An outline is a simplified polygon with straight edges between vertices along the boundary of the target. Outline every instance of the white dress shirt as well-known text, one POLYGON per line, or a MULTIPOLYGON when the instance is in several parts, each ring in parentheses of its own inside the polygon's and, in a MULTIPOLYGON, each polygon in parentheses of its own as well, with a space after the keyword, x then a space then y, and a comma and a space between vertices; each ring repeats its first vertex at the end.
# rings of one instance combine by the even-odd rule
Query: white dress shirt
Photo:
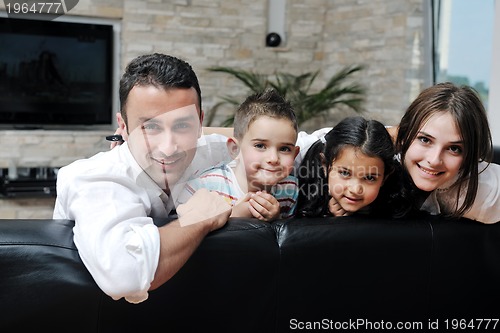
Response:
MULTIPOLYGON (((75 220, 74 241, 83 262, 100 288, 115 300, 124 297, 131 302, 140 302, 148 298, 148 291, 158 265, 160 246, 159 232, 152 218, 166 218, 175 205, 164 192, 139 166, 131 154, 128 145, 125 143, 109 151, 99 153, 90 158, 76 161, 60 169, 57 176, 57 197, 53 215, 53 219, 68 219, 75 220)), ((217 163, 230 160, 229 154, 226 148, 226 137, 215 134, 202 136, 198 142, 199 147, 191 165, 185 173, 186 179, 192 173, 217 163)))

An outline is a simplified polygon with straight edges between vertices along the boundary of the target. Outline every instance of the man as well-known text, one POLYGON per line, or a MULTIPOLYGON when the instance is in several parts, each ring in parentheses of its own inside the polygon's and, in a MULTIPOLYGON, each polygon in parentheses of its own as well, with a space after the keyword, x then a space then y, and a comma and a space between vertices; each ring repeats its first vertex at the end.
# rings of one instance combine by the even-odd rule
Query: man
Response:
MULTIPOLYGON (((227 150, 210 144, 211 136, 201 136, 203 116, 201 105, 201 93, 197 77, 189 64, 177 58, 160 54, 139 56, 128 65, 120 82, 120 108, 119 125, 126 143, 107 152, 100 153, 88 159, 79 160, 59 170, 57 184, 57 196, 53 219, 75 219, 74 240, 82 260, 100 288, 115 300, 124 297, 130 302, 141 302, 148 298, 148 290, 153 290, 168 280, 181 268, 208 233, 223 226, 231 213, 231 207, 217 194, 202 189, 177 210, 181 218, 161 227, 153 225, 153 218, 166 218, 175 207, 172 193, 184 175, 189 175, 210 165, 228 159, 227 150), (204 144, 204 150, 196 148, 204 144)), ((222 140, 215 138, 215 143, 222 140)))

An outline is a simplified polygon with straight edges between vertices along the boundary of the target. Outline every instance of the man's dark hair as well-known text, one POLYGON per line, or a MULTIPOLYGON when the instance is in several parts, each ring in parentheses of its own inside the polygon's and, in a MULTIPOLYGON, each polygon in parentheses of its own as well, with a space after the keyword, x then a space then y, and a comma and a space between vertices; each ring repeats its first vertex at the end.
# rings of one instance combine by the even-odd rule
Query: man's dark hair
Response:
POLYGON ((171 88, 194 88, 198 95, 198 105, 201 118, 201 91, 197 77, 190 64, 178 58, 168 55, 156 53, 146 55, 138 56, 129 63, 120 81, 119 93, 120 103, 120 110, 123 119, 127 125, 126 105, 129 94, 134 86, 146 86, 151 85, 160 88, 168 89, 171 88))

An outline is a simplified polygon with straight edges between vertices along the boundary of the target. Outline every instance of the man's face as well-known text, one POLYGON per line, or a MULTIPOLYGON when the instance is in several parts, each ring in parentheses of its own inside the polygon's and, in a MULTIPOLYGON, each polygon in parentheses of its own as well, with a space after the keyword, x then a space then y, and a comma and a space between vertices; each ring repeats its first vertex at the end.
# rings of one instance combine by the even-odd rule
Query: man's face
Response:
POLYGON ((197 139, 201 136, 201 122, 198 107, 198 97, 195 89, 165 89, 152 86, 135 86, 129 93, 126 107, 127 119, 128 144, 131 152, 137 162, 156 183, 163 189, 171 188, 181 177, 192 161, 196 152, 197 139))

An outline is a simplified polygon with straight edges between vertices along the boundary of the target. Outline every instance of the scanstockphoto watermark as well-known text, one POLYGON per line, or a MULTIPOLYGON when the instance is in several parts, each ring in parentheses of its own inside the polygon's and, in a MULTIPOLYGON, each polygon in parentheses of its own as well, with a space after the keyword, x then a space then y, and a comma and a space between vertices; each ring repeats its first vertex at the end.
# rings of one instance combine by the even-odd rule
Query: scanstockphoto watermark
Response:
POLYGON ((374 321, 366 319, 351 319, 343 321, 336 321, 326 318, 319 321, 301 321, 297 319, 290 319, 289 324, 289 329, 298 331, 305 330, 326 330, 349 331, 347 330, 367 332, 368 331, 416 331, 420 330, 427 331, 446 331, 450 330, 455 331, 495 331, 500 321, 500 318, 459 318, 431 319, 420 321, 386 321, 384 320, 374 321))
POLYGON ((67 13, 78 4, 79 0, 54 0, 46 2, 45 1, 27 0, 22 1, 18 0, 4 0, 5 10, 9 18, 24 18, 35 15, 37 19, 46 20, 52 20, 67 13))
POLYGON ((386 330, 407 330, 412 331, 424 329, 425 326, 423 322, 419 321, 395 322, 381 320, 379 321, 373 321, 365 319, 355 319, 344 321, 336 321, 326 318, 319 321, 301 321, 297 319, 291 319, 289 322, 289 328, 292 330, 332 330, 343 331, 350 330, 357 331, 355 330, 363 331, 386 330))

